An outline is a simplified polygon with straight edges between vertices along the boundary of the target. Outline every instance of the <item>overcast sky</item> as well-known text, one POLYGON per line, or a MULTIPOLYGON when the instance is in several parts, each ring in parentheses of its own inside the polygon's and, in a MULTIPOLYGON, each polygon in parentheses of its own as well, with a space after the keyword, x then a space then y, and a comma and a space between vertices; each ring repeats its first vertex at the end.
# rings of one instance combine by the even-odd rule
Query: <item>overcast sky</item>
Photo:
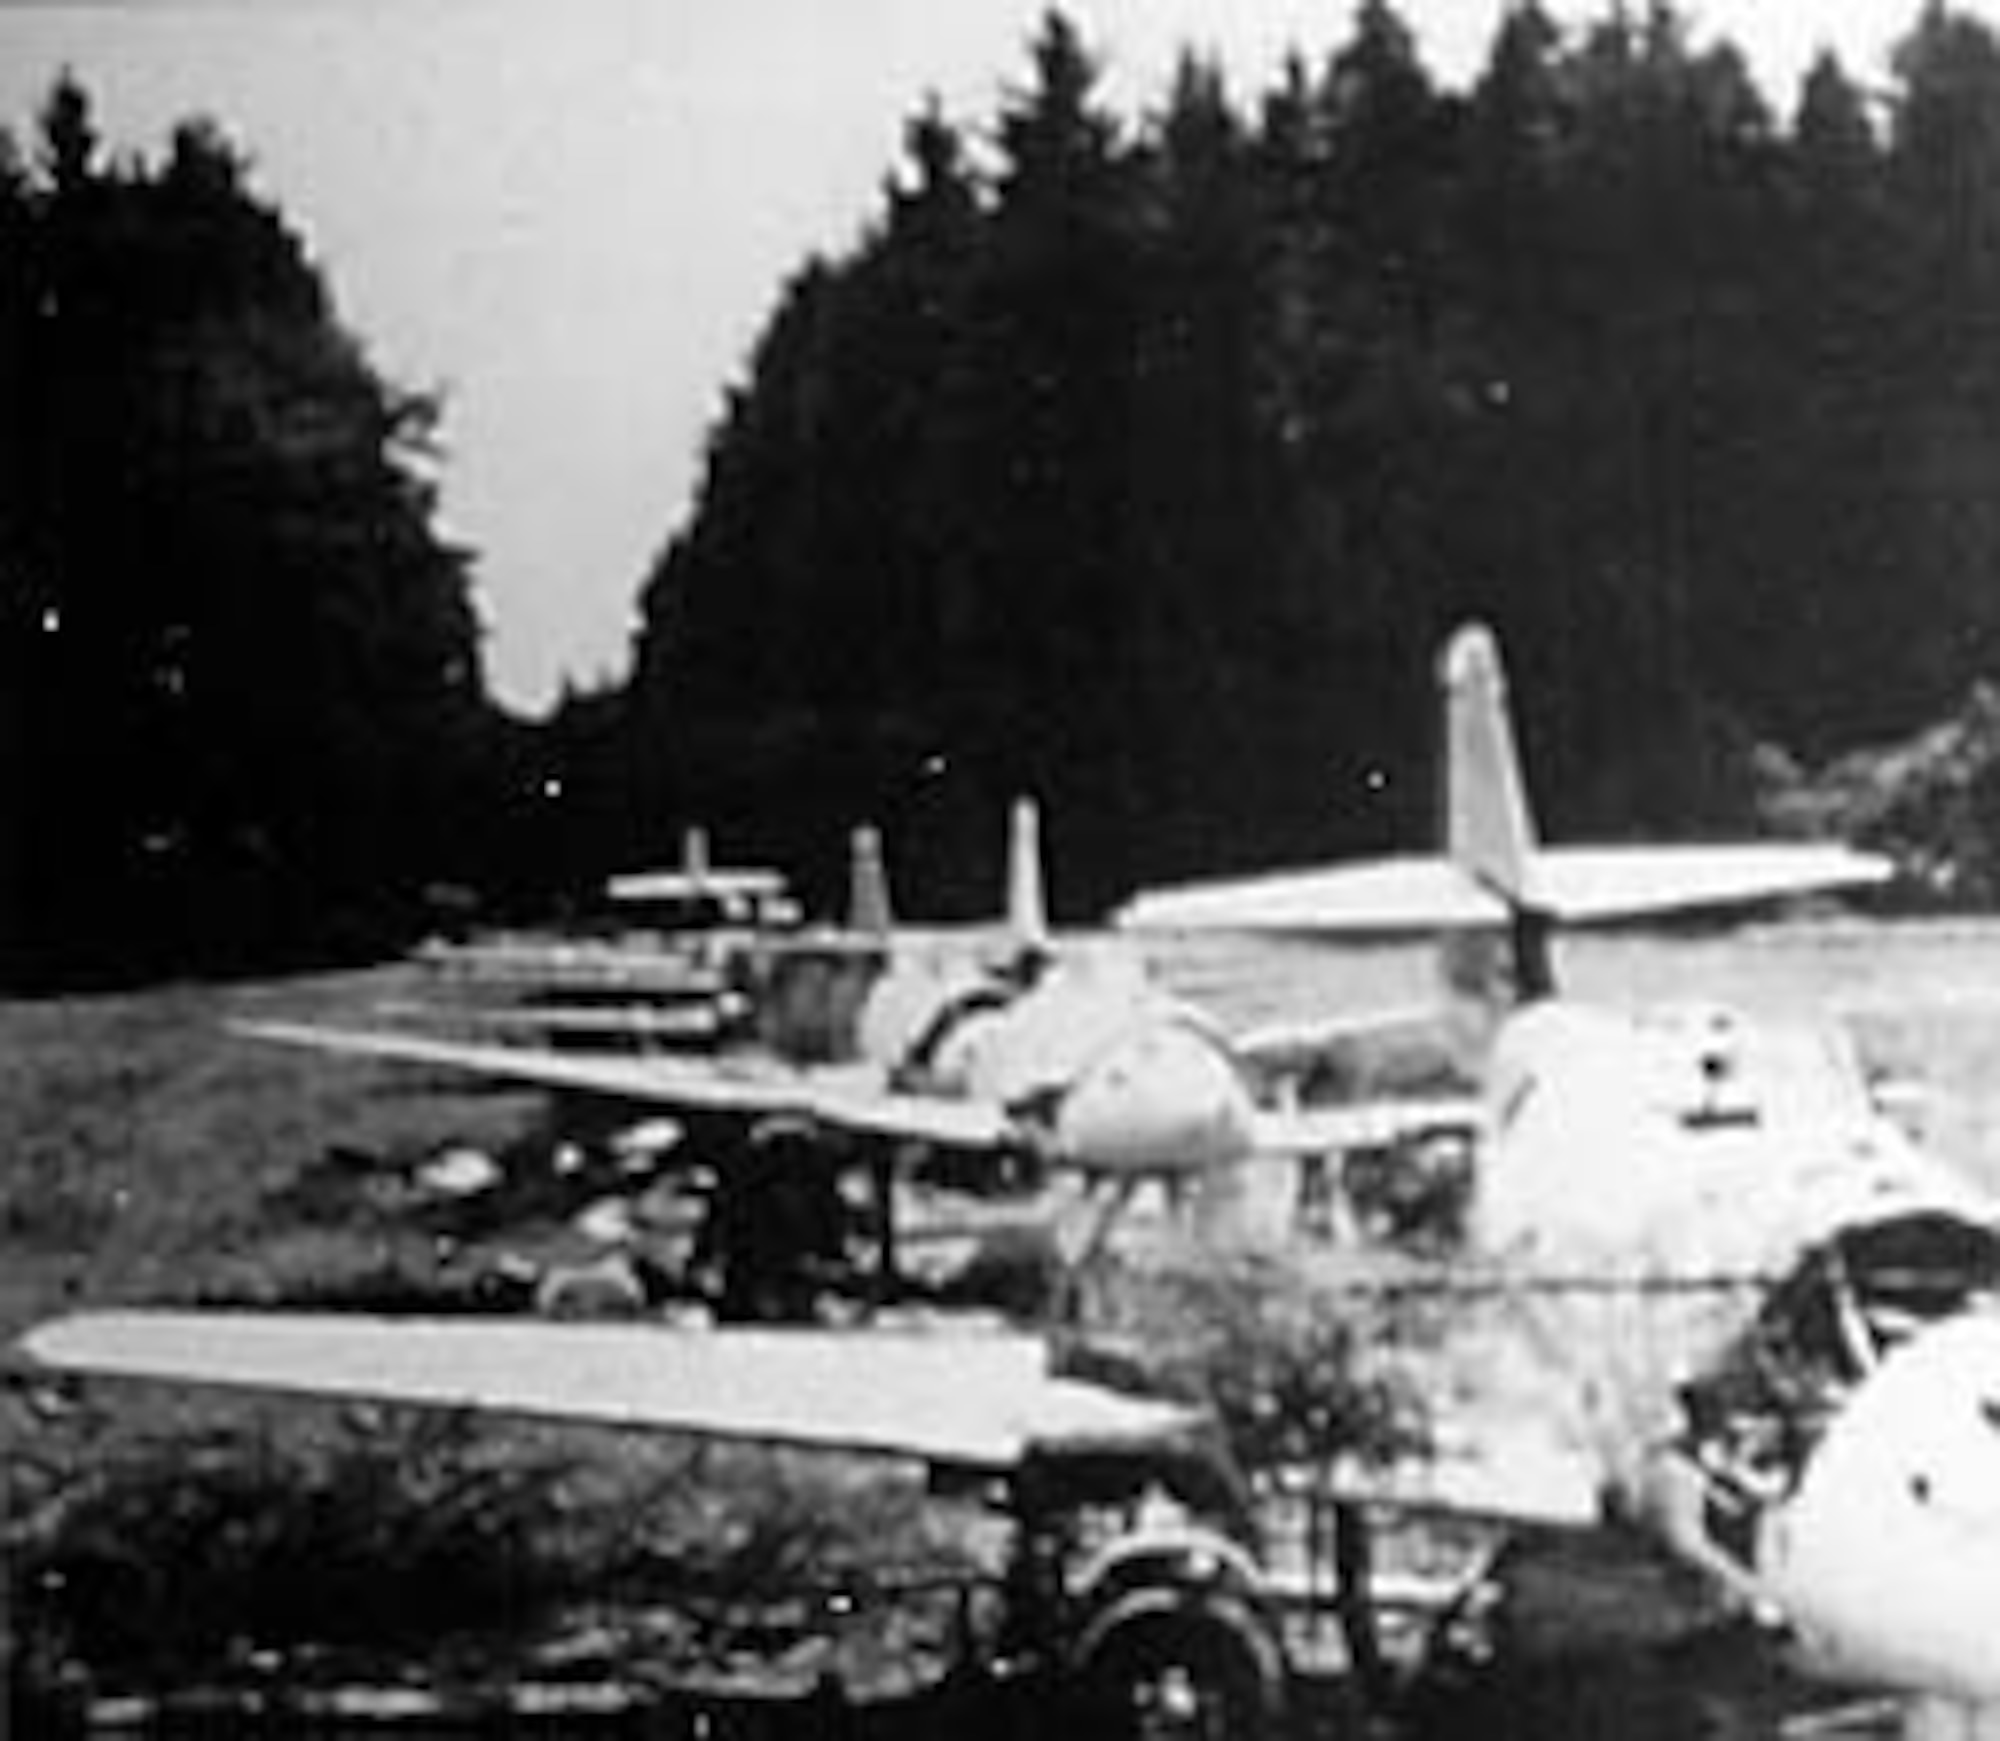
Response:
MULTIPOLYGON (((935 89, 953 116, 984 124, 1003 87, 1021 82, 1041 0, 137 0, 118 5, 0 3, 0 115, 21 130, 59 66, 71 65, 99 100, 99 124, 113 143, 156 150, 174 119, 199 111, 220 119, 253 157, 257 185, 297 222, 331 278, 343 317, 398 382, 445 389, 448 529, 476 548, 489 673, 501 698, 528 707, 547 702, 564 672, 586 679, 622 672, 645 567, 689 507, 703 434, 786 274, 810 248, 840 250, 873 213, 905 119, 935 89)), ((1289 42, 1317 58, 1347 34, 1351 0, 1075 0, 1067 9, 1108 62, 1110 94, 1127 113, 1158 94, 1179 41, 1220 50, 1239 98, 1264 89, 1289 42)), ((1830 42, 1865 79, 1881 76, 1886 47, 1917 15, 1920 0, 1712 0, 1687 8, 1701 36, 1727 34, 1749 51, 1766 94, 1784 111, 1815 48, 1830 42)), ((1500 0, 1400 0, 1435 74, 1461 85, 1482 61, 1500 0)), ((1564 21, 1601 15, 1609 2, 1550 6, 1564 21)))

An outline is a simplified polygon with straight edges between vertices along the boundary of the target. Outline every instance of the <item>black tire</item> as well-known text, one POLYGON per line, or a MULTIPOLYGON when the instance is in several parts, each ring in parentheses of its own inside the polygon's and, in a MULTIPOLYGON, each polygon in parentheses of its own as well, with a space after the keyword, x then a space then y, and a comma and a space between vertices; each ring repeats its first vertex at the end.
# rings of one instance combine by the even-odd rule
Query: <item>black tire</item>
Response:
POLYGON ((1282 1652, 1258 1614, 1233 1597, 1213 1596, 1191 1601, 1178 1592, 1134 1592, 1093 1623, 1071 1661, 1068 1703, 1076 1734, 1144 1741, 1261 1741, 1283 1733, 1286 1680, 1282 1652))

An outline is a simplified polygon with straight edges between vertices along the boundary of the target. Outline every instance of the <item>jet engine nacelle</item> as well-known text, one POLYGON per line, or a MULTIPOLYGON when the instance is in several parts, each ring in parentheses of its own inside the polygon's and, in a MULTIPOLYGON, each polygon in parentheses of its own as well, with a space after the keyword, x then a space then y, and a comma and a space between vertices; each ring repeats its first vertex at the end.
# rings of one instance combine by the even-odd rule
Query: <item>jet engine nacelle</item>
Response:
POLYGON ((759 1038, 778 1056, 802 1063, 845 1060, 865 1054, 868 1012, 881 986, 893 975, 885 949, 878 943, 840 938, 798 939, 786 938, 756 952, 745 991, 757 1015, 759 1038))
POLYGON ((1092 1056, 1054 1108, 1054 1148, 1100 1176, 1200 1178, 1244 1160, 1254 1149, 1254 1105, 1234 1061, 1209 1034, 1193 1026, 1170 1021, 1157 1021, 1132 1029, 1092 1056))
POLYGON ((995 992, 990 977, 969 960, 913 955, 892 961, 870 988, 858 1012, 856 1031, 858 1056, 891 1070, 912 1069, 930 1061, 953 1029, 974 1005, 1004 1006, 1006 998, 995 992))

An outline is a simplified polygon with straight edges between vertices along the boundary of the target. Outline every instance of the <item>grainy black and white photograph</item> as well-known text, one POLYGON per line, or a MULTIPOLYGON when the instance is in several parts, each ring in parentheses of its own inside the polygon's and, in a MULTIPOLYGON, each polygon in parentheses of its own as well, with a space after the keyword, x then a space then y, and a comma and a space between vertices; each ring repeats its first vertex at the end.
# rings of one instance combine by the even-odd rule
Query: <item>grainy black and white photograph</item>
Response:
POLYGON ((140 1733, 1384 1741, 2000 1738, 2000 0, 841 0, 6 0, 0 39, 0 1739, 140 1733))

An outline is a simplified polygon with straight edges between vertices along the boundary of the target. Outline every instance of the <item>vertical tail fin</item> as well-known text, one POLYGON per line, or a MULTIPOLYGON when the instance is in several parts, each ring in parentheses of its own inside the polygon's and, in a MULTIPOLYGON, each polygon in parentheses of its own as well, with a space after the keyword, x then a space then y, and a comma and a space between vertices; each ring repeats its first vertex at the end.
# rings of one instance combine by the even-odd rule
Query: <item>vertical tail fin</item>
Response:
POLYGON ((1048 927, 1038 808, 1033 799, 1022 797, 1013 802, 1010 823, 1006 925, 1015 944, 1024 951, 1041 951, 1048 946, 1048 927))
POLYGON ((1440 680, 1445 700, 1444 847, 1446 855, 1485 887, 1516 907, 1534 905, 1534 859, 1538 847, 1507 706, 1505 678, 1495 637, 1485 626, 1471 623, 1452 636, 1440 659, 1440 680))
POLYGON ((850 839, 850 876, 848 926, 855 934, 886 940, 890 937, 894 922, 880 833, 874 826, 865 824, 855 828, 850 839))
POLYGON ((710 844, 706 828, 698 824, 691 824, 685 830, 683 836, 683 869, 692 884, 698 887, 706 882, 711 867, 710 844))
MULTIPOLYGON (((1536 891, 1537 840, 1507 706, 1506 683, 1497 642, 1491 630, 1477 622, 1461 628, 1448 641, 1439 664, 1445 706, 1444 849, 1447 857, 1483 888, 1503 899, 1509 911, 1511 983, 1506 989, 1506 1001, 1527 1001, 1552 995, 1555 985, 1548 915, 1536 891)), ((1492 984, 1493 961, 1475 938, 1469 947, 1446 940, 1443 966, 1447 983, 1461 985, 1485 980, 1482 996, 1492 998, 1499 989, 1492 984)))

